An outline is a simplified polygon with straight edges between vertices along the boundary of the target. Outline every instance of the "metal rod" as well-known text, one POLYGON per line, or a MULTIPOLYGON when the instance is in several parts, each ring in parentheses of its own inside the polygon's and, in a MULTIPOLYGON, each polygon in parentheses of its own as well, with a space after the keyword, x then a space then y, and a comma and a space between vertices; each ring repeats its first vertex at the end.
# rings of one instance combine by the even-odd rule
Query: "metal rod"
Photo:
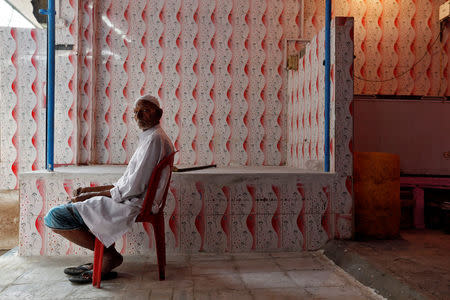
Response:
POLYGON ((96 116, 94 112, 96 111, 97 99, 96 95, 97 83, 97 62, 99 58, 98 55, 100 50, 97 42, 98 30, 99 22, 97 13, 98 11, 98 6, 100 1, 92 1, 91 18, 91 43, 92 47, 91 54, 91 68, 90 72, 91 76, 90 87, 90 96, 91 102, 89 112, 89 139, 90 147, 89 145, 88 163, 93 164, 97 162, 97 158, 96 153, 94 150, 96 148, 95 141, 94 132, 95 134, 96 121, 95 123, 96 116))
POLYGON ((199 166, 193 167, 181 168, 177 168, 175 165, 173 168, 173 172, 183 172, 199 170, 204 169, 211 168, 215 168, 216 166, 216 164, 214 164, 212 165, 199 166))
POLYGON ((54 100, 55 72, 55 12, 55 4, 54 0, 48 0, 48 30, 49 34, 48 47, 48 80, 47 89, 48 93, 47 98, 47 121, 48 125, 47 154, 48 157, 47 162, 47 169, 53 172, 54 166, 54 109, 55 105, 54 100))
POLYGON ((330 38, 331 16, 331 0, 326 0, 325 15, 325 113, 324 136, 324 171, 329 173, 330 169, 330 141, 329 143, 330 135, 330 38))
POLYGON ((47 85, 47 134, 46 169, 50 171, 54 170, 54 98, 55 72, 55 4, 54 0, 48 0, 48 9, 46 10, 41 9, 39 13, 47 15, 48 19, 47 26, 48 35, 47 58, 47 76, 48 80, 47 85))

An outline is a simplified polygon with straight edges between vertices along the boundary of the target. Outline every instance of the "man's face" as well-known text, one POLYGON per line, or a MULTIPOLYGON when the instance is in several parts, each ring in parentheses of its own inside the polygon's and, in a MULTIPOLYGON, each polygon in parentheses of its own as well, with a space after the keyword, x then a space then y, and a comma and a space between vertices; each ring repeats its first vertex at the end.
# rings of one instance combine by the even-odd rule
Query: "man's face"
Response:
POLYGON ((152 127, 157 123, 156 118, 156 109, 154 105, 146 101, 139 101, 134 109, 134 117, 136 121, 139 128, 143 130, 144 130, 148 129, 152 127))

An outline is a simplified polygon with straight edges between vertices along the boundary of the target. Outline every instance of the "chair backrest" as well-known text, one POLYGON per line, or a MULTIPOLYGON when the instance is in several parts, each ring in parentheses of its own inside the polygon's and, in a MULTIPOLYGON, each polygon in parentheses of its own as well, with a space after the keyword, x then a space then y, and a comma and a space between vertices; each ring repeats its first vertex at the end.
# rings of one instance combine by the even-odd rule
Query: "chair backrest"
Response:
POLYGON ((159 209, 158 214, 163 212, 165 205, 167 195, 171 177, 174 158, 174 156, 177 151, 167 155, 167 156, 159 162, 157 166, 153 170, 148 183, 147 189, 142 208, 140 213, 136 219, 136 222, 141 222, 145 220, 152 215, 152 208, 157 192, 158 187, 162 178, 162 173, 164 169, 168 167, 168 178, 163 189, 164 192, 162 196, 162 200, 159 209))

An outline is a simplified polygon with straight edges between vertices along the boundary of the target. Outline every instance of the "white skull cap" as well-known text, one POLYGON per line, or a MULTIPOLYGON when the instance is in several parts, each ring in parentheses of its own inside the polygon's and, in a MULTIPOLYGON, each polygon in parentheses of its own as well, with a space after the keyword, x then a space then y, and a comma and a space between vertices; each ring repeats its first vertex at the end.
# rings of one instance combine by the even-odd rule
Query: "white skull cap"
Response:
POLYGON ((138 98, 134 103, 134 106, 135 108, 138 103, 138 102, 143 101, 149 102, 153 104, 159 108, 161 109, 158 99, 150 94, 146 94, 138 98))

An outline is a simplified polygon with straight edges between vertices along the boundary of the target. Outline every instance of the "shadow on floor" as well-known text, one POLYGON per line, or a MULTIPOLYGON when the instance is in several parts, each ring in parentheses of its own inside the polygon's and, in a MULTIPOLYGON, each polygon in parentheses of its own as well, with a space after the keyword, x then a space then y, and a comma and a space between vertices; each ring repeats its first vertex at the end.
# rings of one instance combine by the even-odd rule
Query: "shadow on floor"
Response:
POLYGON ((372 287, 385 297, 395 299, 450 299, 450 235, 438 230, 402 230, 400 239, 388 240, 347 241, 339 240, 332 241, 325 246, 325 254, 337 264, 364 284, 372 287))

